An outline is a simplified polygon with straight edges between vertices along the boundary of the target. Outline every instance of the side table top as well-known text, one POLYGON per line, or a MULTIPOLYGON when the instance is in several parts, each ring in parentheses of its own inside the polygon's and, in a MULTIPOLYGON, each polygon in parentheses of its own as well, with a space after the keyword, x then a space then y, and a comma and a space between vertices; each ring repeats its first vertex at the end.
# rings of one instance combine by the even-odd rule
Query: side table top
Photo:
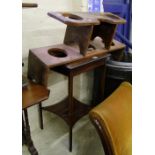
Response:
POLYGON ((38 103, 47 99, 48 99, 49 95, 49 93, 50 91, 45 87, 41 85, 40 85, 30 82, 27 87, 23 88, 22 91, 22 109, 27 108, 38 103))

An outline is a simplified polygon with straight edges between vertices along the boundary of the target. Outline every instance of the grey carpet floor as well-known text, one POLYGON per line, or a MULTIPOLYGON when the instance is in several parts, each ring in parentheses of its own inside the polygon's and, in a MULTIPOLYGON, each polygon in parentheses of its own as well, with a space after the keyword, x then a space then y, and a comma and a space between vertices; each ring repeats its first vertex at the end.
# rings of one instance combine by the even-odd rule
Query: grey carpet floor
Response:
MULTIPOLYGON (((34 121, 31 117, 31 115, 29 116, 30 126, 32 126, 32 128, 31 135, 35 146, 38 151, 39 155, 104 155, 104 152, 98 135, 94 127, 91 123, 87 115, 80 119, 75 125, 73 129, 73 148, 72 152, 69 152, 68 141, 68 127, 64 121, 62 119, 55 115, 45 111, 43 112, 44 120, 44 128, 42 131, 39 127, 38 123, 34 118, 34 121)), ((22 154, 25 155, 30 155, 26 146, 22 146, 22 154)))

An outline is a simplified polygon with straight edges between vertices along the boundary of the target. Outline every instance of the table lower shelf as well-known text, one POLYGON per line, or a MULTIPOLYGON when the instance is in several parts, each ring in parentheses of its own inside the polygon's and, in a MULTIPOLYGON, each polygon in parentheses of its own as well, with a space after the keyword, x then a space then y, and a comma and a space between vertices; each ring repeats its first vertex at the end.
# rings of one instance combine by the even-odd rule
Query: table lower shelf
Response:
POLYGON ((42 109, 53 113, 57 115, 63 119, 64 119, 65 122, 71 127, 73 127, 76 122, 82 117, 87 114, 92 107, 92 106, 84 104, 77 100, 78 99, 73 98, 73 109, 71 112, 69 109, 69 99, 68 97, 66 98, 60 102, 56 104, 44 107, 42 107, 42 109))

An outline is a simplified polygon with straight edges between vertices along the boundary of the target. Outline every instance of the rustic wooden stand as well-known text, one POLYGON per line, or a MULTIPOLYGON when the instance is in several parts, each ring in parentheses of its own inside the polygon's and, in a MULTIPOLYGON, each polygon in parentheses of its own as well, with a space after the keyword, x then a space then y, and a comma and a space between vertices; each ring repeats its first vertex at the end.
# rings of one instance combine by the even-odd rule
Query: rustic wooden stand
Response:
POLYGON ((108 49, 110 48, 115 32, 118 23, 119 24, 124 24, 126 21, 118 16, 115 15, 110 13, 74 13, 74 14, 66 12, 49 12, 48 15, 66 24, 68 26, 67 27, 64 40, 64 44, 77 47, 82 55, 86 55, 91 39, 92 41, 96 36, 101 37, 102 41, 105 45, 105 48, 108 49))
MULTIPOLYGON (((85 56, 81 55, 79 50, 76 49, 72 47, 68 46, 64 44, 44 47, 34 49, 30 49, 28 61, 28 78, 37 83, 47 86, 48 76, 49 70, 57 66, 59 66, 67 64, 74 62, 82 61, 95 56, 102 56, 108 53, 112 53, 113 55, 117 55, 116 58, 120 58, 119 57, 124 49, 125 47, 125 45, 115 40, 113 40, 113 44, 111 46, 109 50, 104 48, 103 49, 99 49, 98 47, 102 47, 102 42, 101 44, 96 46, 97 47, 95 50, 91 51, 90 52, 88 48, 87 55, 85 56), (54 51, 56 56, 51 56, 49 53, 49 51, 54 51), (65 52, 65 53, 63 52, 64 50, 65 52)), ((95 45, 96 44, 93 44, 93 48, 95 45)))

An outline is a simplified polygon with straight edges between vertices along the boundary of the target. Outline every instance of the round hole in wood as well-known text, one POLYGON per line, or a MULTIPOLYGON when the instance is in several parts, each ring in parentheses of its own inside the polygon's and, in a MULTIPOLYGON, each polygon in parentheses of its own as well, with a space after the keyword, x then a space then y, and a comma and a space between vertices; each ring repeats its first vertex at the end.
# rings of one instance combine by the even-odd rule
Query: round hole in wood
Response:
POLYGON ((64 15, 64 16, 74 20, 82 20, 83 18, 77 15, 66 13, 62 15, 64 15))
POLYGON ((106 14, 107 17, 118 20, 120 18, 115 15, 111 14, 106 14))
POLYGON ((67 56, 66 51, 62 49, 54 48, 48 50, 49 55, 60 58, 63 58, 67 56))

